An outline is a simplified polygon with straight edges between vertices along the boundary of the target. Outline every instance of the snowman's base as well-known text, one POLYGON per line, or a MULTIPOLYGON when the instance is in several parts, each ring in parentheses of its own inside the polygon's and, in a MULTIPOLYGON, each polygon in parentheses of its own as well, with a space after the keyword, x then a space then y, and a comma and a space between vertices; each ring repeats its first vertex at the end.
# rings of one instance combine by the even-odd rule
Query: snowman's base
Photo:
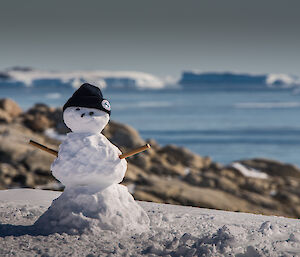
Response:
POLYGON ((35 224, 42 232, 49 233, 56 233, 81 234, 88 230, 95 233, 100 230, 111 230, 119 233, 132 231, 135 233, 140 233, 149 229, 149 219, 146 213, 136 202, 125 186, 115 184, 101 190, 93 187, 83 186, 66 188, 59 198, 54 200, 48 210, 37 220, 35 224))

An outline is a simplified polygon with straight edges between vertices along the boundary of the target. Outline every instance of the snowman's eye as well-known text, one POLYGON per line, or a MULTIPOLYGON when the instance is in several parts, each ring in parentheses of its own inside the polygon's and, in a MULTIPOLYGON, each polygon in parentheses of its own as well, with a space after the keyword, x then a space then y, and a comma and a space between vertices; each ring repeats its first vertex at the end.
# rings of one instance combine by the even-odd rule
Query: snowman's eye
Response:
POLYGON ((90 117, 91 116, 94 115, 94 112, 89 112, 90 117))
POLYGON ((74 109, 77 111, 78 111, 81 109, 79 108, 74 109))

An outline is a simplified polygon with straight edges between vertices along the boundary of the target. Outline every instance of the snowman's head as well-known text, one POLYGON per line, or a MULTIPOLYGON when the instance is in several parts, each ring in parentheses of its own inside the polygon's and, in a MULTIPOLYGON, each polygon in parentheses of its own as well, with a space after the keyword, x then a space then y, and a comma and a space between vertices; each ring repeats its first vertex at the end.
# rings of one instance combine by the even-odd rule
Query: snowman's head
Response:
POLYGON ((107 124, 109 120, 109 114, 105 112, 98 109, 93 108, 81 107, 69 107, 64 110, 63 114, 63 118, 65 123, 67 127, 71 129, 72 132, 83 133, 98 133, 102 131, 107 124))
POLYGON ((67 101, 63 108, 63 118, 66 125, 74 132, 80 132, 97 133, 102 131, 107 124, 109 120, 111 109, 110 104, 108 100, 104 99, 100 88, 94 86, 87 83, 84 83, 79 89, 75 91, 71 98, 67 101))

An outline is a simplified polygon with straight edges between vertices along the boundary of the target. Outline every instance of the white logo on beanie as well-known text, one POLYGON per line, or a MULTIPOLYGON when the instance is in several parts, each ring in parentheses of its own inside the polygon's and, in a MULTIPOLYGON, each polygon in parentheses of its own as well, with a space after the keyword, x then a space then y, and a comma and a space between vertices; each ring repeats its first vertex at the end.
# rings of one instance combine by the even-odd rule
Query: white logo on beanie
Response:
POLYGON ((102 104, 102 107, 108 111, 112 110, 111 109, 111 108, 110 104, 108 100, 104 99, 101 104, 102 104))

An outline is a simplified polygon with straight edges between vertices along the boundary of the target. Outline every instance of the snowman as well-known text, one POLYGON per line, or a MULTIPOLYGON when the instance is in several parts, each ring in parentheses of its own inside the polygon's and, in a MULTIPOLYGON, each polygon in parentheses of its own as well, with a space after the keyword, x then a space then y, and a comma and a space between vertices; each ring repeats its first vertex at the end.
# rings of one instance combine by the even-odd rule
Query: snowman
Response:
POLYGON ((106 138, 101 132, 108 123, 110 117, 111 109, 109 101, 103 98, 102 92, 98 87, 85 83, 76 91, 63 107, 63 118, 66 125, 72 132, 68 133, 66 138, 59 147, 58 156, 52 164, 51 169, 53 176, 66 186, 59 198, 55 199, 47 211, 34 223, 39 229, 48 233, 63 232, 74 234, 82 233, 88 230, 96 233, 102 230, 111 230, 119 233, 133 231, 138 234, 148 229, 149 219, 146 213, 136 202, 125 186, 118 184, 123 180, 127 167, 127 160, 119 158, 121 151, 106 138))

